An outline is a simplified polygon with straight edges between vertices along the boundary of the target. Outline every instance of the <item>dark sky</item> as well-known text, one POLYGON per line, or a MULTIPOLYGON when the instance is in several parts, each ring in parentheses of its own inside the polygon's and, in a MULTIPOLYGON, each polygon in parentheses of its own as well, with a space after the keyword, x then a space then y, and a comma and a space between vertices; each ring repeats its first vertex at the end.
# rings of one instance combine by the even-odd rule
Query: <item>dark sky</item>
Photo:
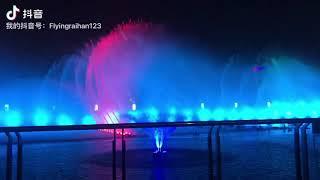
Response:
MULTIPOLYGON (((260 53, 266 49, 276 49, 279 53, 290 54, 303 57, 309 63, 320 64, 317 60, 320 56, 320 5, 316 3, 307 3, 302 0, 298 1, 292 0, 221 0, 201 1, 197 0, 189 1, 163 1, 144 0, 146 1, 129 0, 125 1, 119 0, 110 1, 106 0, 93 0, 87 1, 83 0, 61 0, 47 1, 27 0, 15 2, 10 0, 1 0, 0 5, 1 10, 0 49, 1 79, 13 77, 40 76, 46 73, 52 63, 63 55, 73 53, 80 49, 91 40, 95 40, 109 32, 115 25, 130 20, 142 20, 155 23, 163 24, 170 28, 173 32, 192 39, 196 42, 195 45, 207 48, 221 58, 221 61, 226 61, 226 57, 236 53, 240 54, 249 59, 253 59, 260 53), (21 9, 43 9, 44 13, 43 23, 55 22, 68 23, 80 22, 84 23, 91 22, 101 22, 103 28, 99 30, 79 31, 54 31, 50 30, 36 31, 14 31, 5 29, 6 18, 5 13, 11 8, 14 3, 21 9)), ((17 22, 24 22, 21 17, 17 22)))

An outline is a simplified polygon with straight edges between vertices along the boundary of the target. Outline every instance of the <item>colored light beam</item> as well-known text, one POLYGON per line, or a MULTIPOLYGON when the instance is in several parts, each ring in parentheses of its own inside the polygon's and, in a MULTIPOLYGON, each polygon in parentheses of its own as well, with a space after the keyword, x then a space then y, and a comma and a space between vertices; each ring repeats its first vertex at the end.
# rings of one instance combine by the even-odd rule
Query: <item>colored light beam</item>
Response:
POLYGON ((22 117, 21 113, 17 111, 11 111, 13 110, 5 112, 5 122, 6 126, 20 126, 22 123, 22 117))
POLYGON ((50 115, 48 111, 41 109, 37 109, 34 115, 33 116, 33 124, 37 126, 43 126, 48 125, 48 124, 50 120, 50 115))
POLYGON ((169 116, 168 121, 171 122, 177 121, 176 120, 177 111, 175 107, 171 107, 169 110, 169 116))
POLYGON ((56 120, 58 125, 73 125, 74 123, 71 117, 66 114, 59 114, 57 118, 57 120, 56 120))
POLYGON ((86 125, 95 124, 96 124, 96 122, 93 117, 92 115, 85 115, 82 119, 82 124, 86 125))
POLYGON ((156 108, 152 107, 148 109, 147 112, 148 119, 153 122, 156 122, 159 118, 159 112, 156 108))

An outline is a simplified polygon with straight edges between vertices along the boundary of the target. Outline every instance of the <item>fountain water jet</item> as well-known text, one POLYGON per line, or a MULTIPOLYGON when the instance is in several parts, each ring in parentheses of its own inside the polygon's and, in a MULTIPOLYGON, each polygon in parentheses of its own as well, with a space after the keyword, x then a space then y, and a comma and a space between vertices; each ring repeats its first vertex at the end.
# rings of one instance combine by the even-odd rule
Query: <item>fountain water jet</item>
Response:
MULTIPOLYGON (((96 42, 85 47, 83 51, 73 55, 64 57, 59 63, 53 65, 45 79, 33 83, 29 82, 24 84, 32 84, 36 86, 37 90, 34 96, 38 103, 30 106, 36 109, 35 124, 40 125, 60 124, 65 125, 75 124, 152 122, 167 121, 189 121, 193 120, 206 121, 211 120, 264 119, 316 117, 320 117, 319 84, 319 71, 292 58, 276 57, 264 58, 265 62, 253 63, 243 63, 239 56, 234 56, 227 64, 221 64, 209 53, 186 44, 167 32, 163 26, 145 23, 128 23, 119 25, 111 32, 96 42), (35 108, 37 106, 49 107, 45 110, 35 108), (48 115, 48 108, 53 113, 48 115), (73 119, 80 119, 79 123, 73 119)), ((173 128, 161 128, 144 131, 154 137, 157 148, 161 151, 165 139, 173 132, 173 128)), ((9 126, 25 125, 24 116, 18 113, 4 116, 13 119, 9 126)), ((30 89, 22 83, 18 83, 18 89, 30 89)), ((10 102, 7 98, 4 103, 10 102)), ((18 99, 29 99, 25 97, 18 99)))

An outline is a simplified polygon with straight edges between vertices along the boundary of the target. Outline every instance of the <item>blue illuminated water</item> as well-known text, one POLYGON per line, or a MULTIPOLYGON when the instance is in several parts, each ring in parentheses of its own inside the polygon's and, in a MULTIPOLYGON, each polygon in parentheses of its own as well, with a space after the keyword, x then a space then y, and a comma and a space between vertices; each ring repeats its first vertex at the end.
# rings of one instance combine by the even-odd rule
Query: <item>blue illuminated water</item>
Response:
MULTIPOLYGON (((43 77, 31 78, 13 79, 6 84, 0 84, 0 126, 30 126, 96 124, 106 124, 152 122, 244 120, 252 120, 306 118, 320 118, 320 70, 312 65, 304 63, 304 59, 292 56, 267 54, 260 58, 249 61, 235 55, 223 61, 205 49, 193 47, 191 42, 183 41, 158 27, 143 23, 129 23, 121 25, 109 34, 75 53, 61 58, 49 68, 47 75, 43 77)), ((155 136, 154 132, 149 134, 155 136)))

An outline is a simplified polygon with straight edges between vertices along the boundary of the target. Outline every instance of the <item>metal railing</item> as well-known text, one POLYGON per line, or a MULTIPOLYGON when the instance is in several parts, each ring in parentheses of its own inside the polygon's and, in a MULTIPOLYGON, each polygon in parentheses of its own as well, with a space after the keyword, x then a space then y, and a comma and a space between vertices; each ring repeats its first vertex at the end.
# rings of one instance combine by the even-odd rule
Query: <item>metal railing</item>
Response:
POLYGON ((216 179, 221 180, 222 176, 221 144, 220 133, 221 126, 261 125, 259 124, 290 124, 295 125, 294 132, 294 148, 296 172, 296 180, 309 180, 308 154, 307 137, 306 128, 312 123, 320 123, 320 118, 306 118, 304 119, 281 119, 273 120, 275 119, 259 120, 236 120, 214 121, 200 121, 178 122, 167 122, 145 123, 134 123, 112 124, 79 125, 55 126, 32 126, 10 127, 0 127, 0 131, 6 134, 8 141, 7 140, 6 167, 6 180, 12 180, 13 176, 13 163, 12 158, 13 154, 12 150, 13 142, 11 133, 14 133, 17 137, 17 167, 16 171, 18 180, 22 180, 23 176, 23 142, 20 133, 23 132, 59 131, 86 130, 113 129, 112 156, 112 168, 113 180, 116 180, 116 130, 121 129, 122 131, 122 135, 121 139, 122 143, 121 150, 122 148, 122 179, 126 180, 126 145, 124 133, 125 129, 140 128, 150 128, 173 127, 188 127, 205 126, 210 127, 208 138, 208 179, 211 180, 216 179), (215 138, 215 165, 213 162, 212 133, 215 128, 214 136, 215 138), (302 134, 300 139, 300 128, 302 134))

